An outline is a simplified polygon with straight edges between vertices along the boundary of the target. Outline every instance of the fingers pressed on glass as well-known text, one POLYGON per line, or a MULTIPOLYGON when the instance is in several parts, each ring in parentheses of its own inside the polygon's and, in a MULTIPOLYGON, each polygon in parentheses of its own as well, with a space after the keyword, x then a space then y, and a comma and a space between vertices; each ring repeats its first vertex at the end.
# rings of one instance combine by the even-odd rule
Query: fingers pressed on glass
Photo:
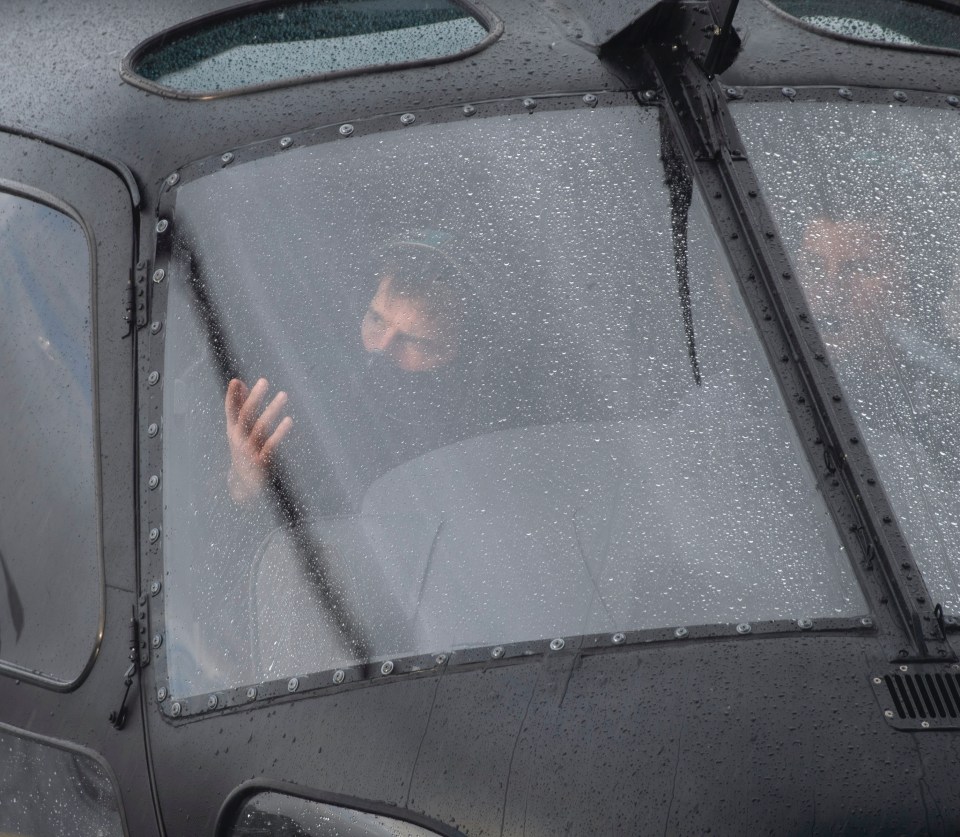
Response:
POLYGON ((263 445, 261 453, 264 458, 269 459, 277 446, 286 436, 292 428, 294 421, 287 415, 280 423, 263 445))
POLYGON ((281 390, 270 402, 252 428, 250 435, 255 444, 262 445, 270 434, 271 430, 278 420, 283 409, 287 402, 287 394, 281 390))
POLYGON ((239 412, 237 422, 241 427, 248 431, 254 425, 260 405, 268 389, 268 381, 264 378, 259 378, 249 393, 239 412))
POLYGON ((240 410, 242 406, 249 394, 249 389, 241 379, 235 378, 229 382, 226 393, 225 400, 225 409, 228 427, 237 423, 240 410))

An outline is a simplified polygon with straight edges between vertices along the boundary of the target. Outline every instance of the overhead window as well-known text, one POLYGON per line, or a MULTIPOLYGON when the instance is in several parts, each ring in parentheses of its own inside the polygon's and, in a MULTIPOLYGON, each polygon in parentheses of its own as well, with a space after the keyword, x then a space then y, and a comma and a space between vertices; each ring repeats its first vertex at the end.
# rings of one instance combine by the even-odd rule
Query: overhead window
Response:
POLYGON ((501 25, 466 4, 452 0, 324 0, 320 2, 257 3, 191 21, 142 43, 124 60, 123 73, 133 83, 149 82, 162 92, 201 97, 241 92, 337 74, 447 60, 472 52, 494 39, 501 25))
POLYGON ((95 464, 92 341, 91 255, 85 230, 75 218, 23 194, 0 192, 0 375, 0 475, 0 661, 65 684, 82 674, 98 641, 101 586, 95 464))
POLYGON ((850 39, 894 45, 944 48, 960 50, 960 7, 949 9, 944 4, 917 0, 859 0, 855 3, 845 0, 770 0, 775 6, 816 29, 850 39))

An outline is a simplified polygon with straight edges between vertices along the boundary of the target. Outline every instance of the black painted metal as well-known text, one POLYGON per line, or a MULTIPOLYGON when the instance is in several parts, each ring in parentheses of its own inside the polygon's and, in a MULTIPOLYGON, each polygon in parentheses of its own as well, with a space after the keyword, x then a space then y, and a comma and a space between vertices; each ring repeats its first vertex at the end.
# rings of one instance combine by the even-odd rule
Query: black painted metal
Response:
MULTIPOLYGON (((654 30, 643 31, 627 56, 593 49, 655 6, 645 0, 563 7, 558 3, 490 2, 506 28, 498 43, 468 59, 198 103, 161 98, 120 82, 116 58, 153 34, 226 4, 185 0, 153 5, 66 0, 43 7, 4 8, 0 40, 0 120, 29 147, 27 155, 0 154, 0 176, 70 202, 95 230, 99 263, 99 361, 105 618, 99 655, 83 682, 69 694, 0 675, 0 722, 95 753, 115 776, 130 835, 212 834, 238 802, 255 789, 300 789, 303 795, 467 833, 956 833, 960 828, 956 731, 908 717, 900 686, 912 697, 906 676, 956 683, 953 664, 901 662, 922 656, 953 659, 932 611, 913 603, 923 584, 897 572, 903 537, 882 522, 885 499, 867 456, 846 444, 852 424, 831 372, 802 347, 816 339, 799 295, 781 275, 791 269, 782 247, 765 239, 769 221, 725 110, 722 87, 754 100, 790 85, 799 99, 836 96, 846 86, 858 101, 887 100, 894 88, 908 91, 912 102, 954 107, 945 97, 960 92, 960 57, 851 44, 802 29, 756 0, 742 0, 734 24, 744 44, 716 88, 694 67, 661 53, 655 69, 645 56, 654 30), (391 675, 347 673, 339 685, 329 672, 302 677, 296 694, 275 683, 247 707, 224 695, 216 711, 188 711, 184 721, 165 720, 157 665, 146 667, 132 687, 125 729, 115 731, 107 720, 122 694, 131 603, 138 603, 141 661, 147 661, 158 601, 149 587, 164 580, 159 553, 137 529, 137 497, 147 519, 155 513, 133 433, 147 445, 142 462, 152 464, 147 426, 160 421, 159 407, 145 401, 135 413, 134 339, 123 339, 127 284, 142 251, 147 277, 152 274, 156 215, 167 176, 191 163, 308 129, 434 107, 557 94, 657 88, 661 89, 640 101, 666 106, 690 171, 704 192, 785 396, 872 607, 872 622, 765 623, 740 636, 733 626, 690 627, 683 639, 670 630, 567 639, 559 652, 545 642, 458 651, 447 659, 398 660, 391 675)), ((154 332, 146 327, 136 333, 144 377, 154 332)))

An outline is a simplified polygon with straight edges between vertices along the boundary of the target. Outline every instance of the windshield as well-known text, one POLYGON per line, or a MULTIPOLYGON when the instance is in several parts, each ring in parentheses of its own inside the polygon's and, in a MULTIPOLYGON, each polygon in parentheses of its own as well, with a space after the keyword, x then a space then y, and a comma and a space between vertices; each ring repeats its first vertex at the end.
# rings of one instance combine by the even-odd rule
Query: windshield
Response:
POLYGON ((793 250, 803 289, 869 448, 931 594, 947 611, 960 612, 959 558, 960 550, 960 443, 960 264, 957 257, 957 220, 960 215, 960 191, 956 179, 960 157, 960 130, 956 111, 887 105, 825 103, 737 103, 732 109, 788 246, 793 250))
POLYGON ((658 112, 621 99, 615 107, 564 107, 451 121, 295 148, 189 181, 178 188, 171 230, 163 396, 165 617, 171 690, 186 694, 385 658, 528 640, 656 627, 858 615, 866 608, 700 200, 694 195, 686 231, 689 280, 679 281, 670 213, 690 192, 665 186, 658 112))

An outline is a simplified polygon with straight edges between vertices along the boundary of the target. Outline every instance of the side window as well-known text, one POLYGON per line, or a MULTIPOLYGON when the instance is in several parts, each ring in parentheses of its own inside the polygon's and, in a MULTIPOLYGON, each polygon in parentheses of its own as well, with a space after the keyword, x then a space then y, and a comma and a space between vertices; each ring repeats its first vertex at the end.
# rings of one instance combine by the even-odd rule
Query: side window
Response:
POLYGON ((100 616, 100 571, 96 493, 92 343, 91 253, 87 235, 79 220, 32 195, 0 191, 0 421, 4 429, 0 441, 0 662, 67 685, 83 673, 97 640, 100 616))
POLYGON ((0 727, 0 834, 25 835, 71 834, 104 837, 121 837, 124 833, 116 790, 105 768, 90 755, 17 735, 0 727))

